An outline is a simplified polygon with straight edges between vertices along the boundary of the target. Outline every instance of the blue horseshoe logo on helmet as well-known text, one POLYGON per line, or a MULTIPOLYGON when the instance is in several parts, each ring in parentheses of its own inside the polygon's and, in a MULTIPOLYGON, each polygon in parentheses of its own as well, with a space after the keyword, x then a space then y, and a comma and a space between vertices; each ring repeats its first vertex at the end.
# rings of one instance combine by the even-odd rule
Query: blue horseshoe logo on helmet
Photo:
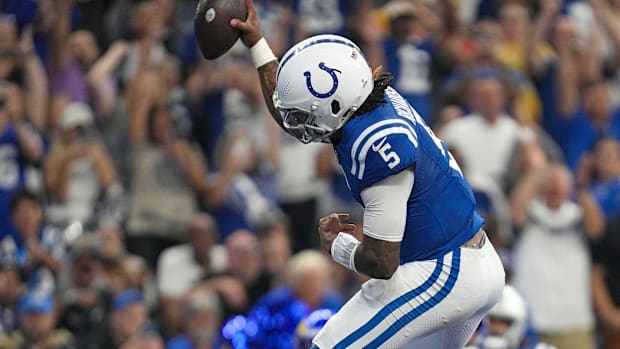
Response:
POLYGON ((339 83, 338 76, 337 78, 336 72, 340 73, 342 72, 338 70, 333 68, 328 67, 323 61, 319 65, 319 69, 326 71, 331 77, 333 81, 333 86, 329 91, 325 93, 321 93, 315 90, 312 84, 311 79, 311 75, 310 71, 303 72, 306 80, 307 87, 311 94, 318 98, 327 98, 333 95, 336 91, 338 87, 339 83))

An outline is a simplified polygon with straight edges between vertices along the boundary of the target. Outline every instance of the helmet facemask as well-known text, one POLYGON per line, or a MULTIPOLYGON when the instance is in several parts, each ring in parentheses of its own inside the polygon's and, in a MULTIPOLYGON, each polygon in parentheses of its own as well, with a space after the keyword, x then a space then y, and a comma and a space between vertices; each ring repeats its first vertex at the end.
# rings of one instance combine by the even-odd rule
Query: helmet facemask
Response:
POLYGON ((340 123, 333 127, 321 124, 320 120, 328 118, 335 117, 334 115, 326 116, 320 116, 318 113, 318 102, 313 103, 310 111, 303 110, 299 108, 284 108, 280 106, 276 91, 273 96, 274 104, 279 111, 281 115, 283 126, 287 132, 305 144, 315 142, 330 143, 329 137, 339 130, 351 117, 358 109, 357 105, 352 106, 340 119, 340 123))

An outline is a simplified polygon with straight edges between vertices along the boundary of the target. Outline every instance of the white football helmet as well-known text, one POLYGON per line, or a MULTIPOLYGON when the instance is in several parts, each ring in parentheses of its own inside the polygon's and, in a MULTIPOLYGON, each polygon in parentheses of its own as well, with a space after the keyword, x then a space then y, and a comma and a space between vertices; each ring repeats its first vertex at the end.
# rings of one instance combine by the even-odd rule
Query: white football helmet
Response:
POLYGON ((371 92, 374 84, 370 67, 357 45, 345 37, 334 35, 317 35, 302 41, 288 51, 280 62, 277 74, 277 83, 273 98, 274 104, 280 111, 284 127, 294 136, 304 143, 317 142, 329 142, 329 137, 346 123, 346 122, 364 102, 371 92))
POLYGON ((501 334, 497 333, 490 333, 483 341, 481 346, 485 349, 514 349, 519 347, 524 338, 527 326, 527 317, 528 315, 527 306, 524 300, 512 286, 506 285, 503 290, 502 296, 498 303, 490 310, 485 319, 488 325, 489 318, 493 317, 507 321, 509 326, 505 333, 501 334))

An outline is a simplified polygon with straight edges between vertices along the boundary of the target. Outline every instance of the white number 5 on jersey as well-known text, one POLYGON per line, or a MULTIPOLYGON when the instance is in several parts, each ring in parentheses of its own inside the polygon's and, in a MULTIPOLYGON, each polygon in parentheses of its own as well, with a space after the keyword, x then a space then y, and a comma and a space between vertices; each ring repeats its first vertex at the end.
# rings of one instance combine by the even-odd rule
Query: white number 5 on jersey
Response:
POLYGON ((390 151, 392 147, 391 147, 390 143, 386 142, 387 137, 384 137, 380 142, 380 143, 376 145, 374 144, 371 146, 373 151, 377 152, 387 164, 390 169, 392 169, 400 163, 400 158, 395 151, 390 151))

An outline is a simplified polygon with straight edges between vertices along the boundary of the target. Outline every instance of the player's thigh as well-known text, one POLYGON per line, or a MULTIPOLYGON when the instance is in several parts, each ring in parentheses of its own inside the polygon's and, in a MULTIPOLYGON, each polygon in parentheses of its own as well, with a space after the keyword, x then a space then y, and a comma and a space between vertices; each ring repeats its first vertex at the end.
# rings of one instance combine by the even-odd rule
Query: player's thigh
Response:
POLYGON ((487 243, 482 249, 458 249, 435 261, 414 262, 400 266, 394 276, 389 280, 371 280, 363 285, 361 290, 331 319, 317 336, 314 341, 321 349, 336 348, 359 348, 368 347, 399 348, 407 345, 415 339, 424 337, 455 325, 471 320, 471 326, 461 327, 466 342, 468 334, 466 330, 473 332, 479 321, 500 297, 504 282, 504 275, 501 263, 491 244, 487 243))
POLYGON ((411 337, 420 336, 443 325, 438 313, 436 321, 423 324, 416 319, 422 316, 427 317, 430 310, 442 302, 456 282, 458 277, 459 252, 455 256, 451 253, 438 260, 409 263, 399 267, 390 280, 373 279, 362 285, 362 289, 347 302, 343 308, 330 320, 315 338, 314 342, 321 349, 334 348, 391 347, 397 342, 403 344, 411 337))
POLYGON ((403 349, 431 348, 440 349, 462 348, 470 339, 479 325, 484 316, 482 312, 462 321, 452 323, 437 331, 422 337, 413 339, 413 340, 403 347, 403 349))

